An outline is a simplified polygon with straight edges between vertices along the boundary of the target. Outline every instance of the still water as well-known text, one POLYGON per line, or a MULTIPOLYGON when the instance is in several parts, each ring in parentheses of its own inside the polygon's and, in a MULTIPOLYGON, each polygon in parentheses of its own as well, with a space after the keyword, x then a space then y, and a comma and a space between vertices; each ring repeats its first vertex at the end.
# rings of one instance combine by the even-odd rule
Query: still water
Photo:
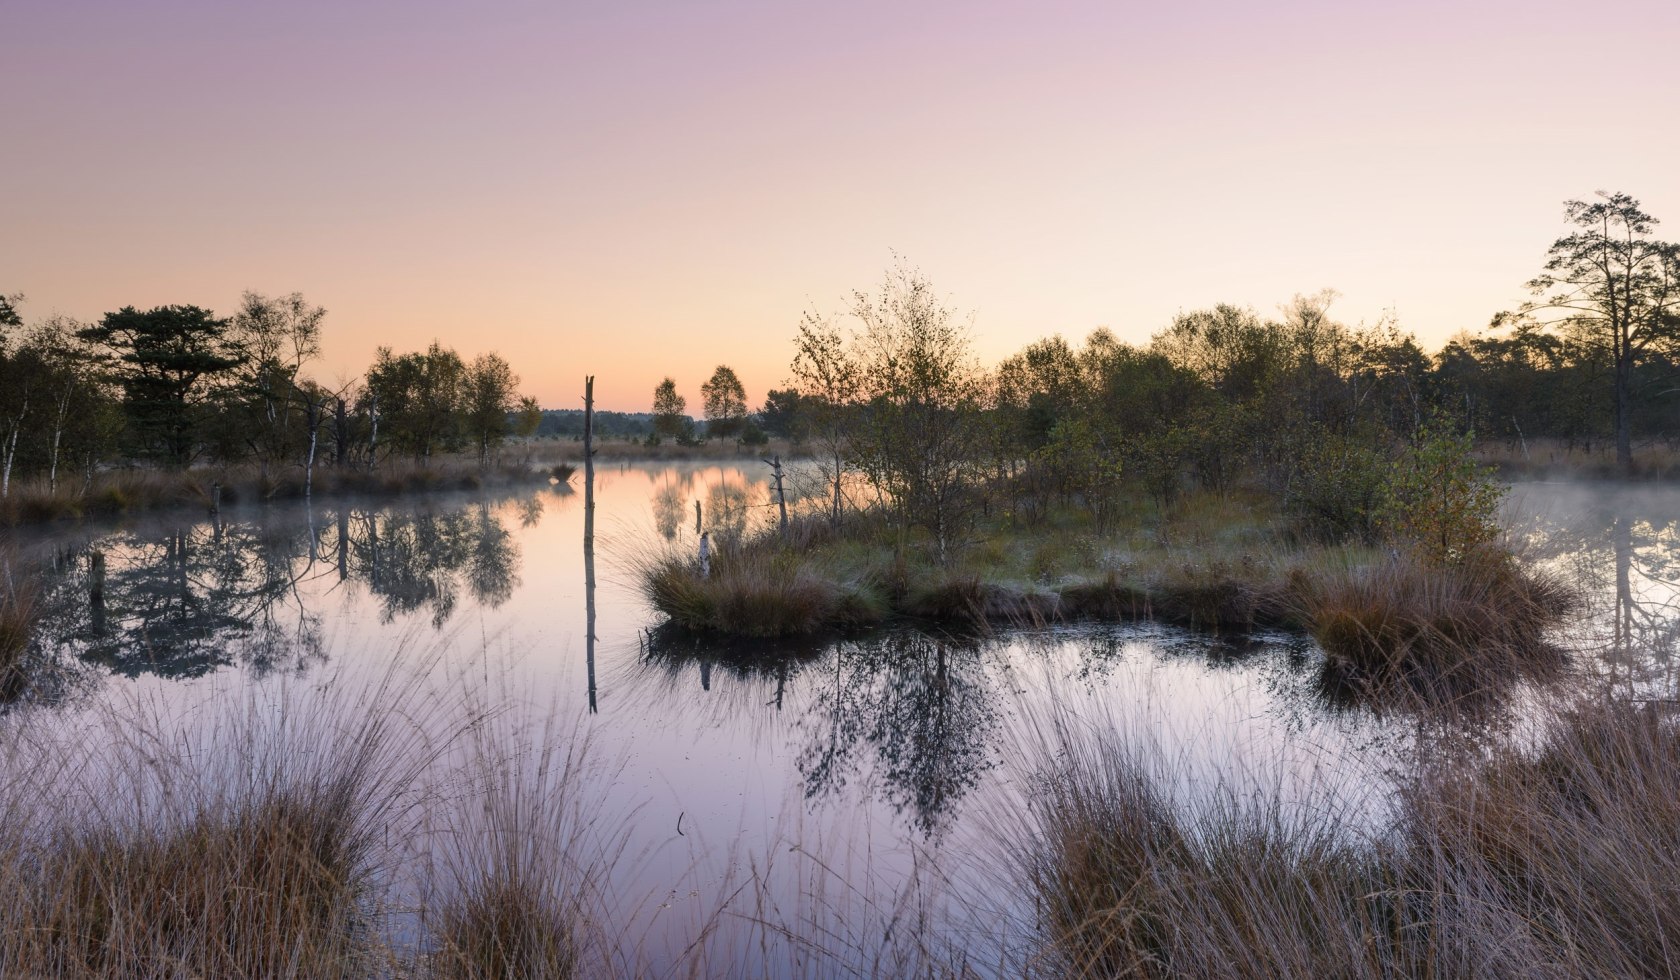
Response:
MULTIPOLYGON (((624 838, 609 884, 616 929, 635 933, 637 967, 656 973, 677 959, 723 900, 754 879, 752 904, 738 920, 798 919, 827 946, 866 948, 917 893, 920 913, 955 919, 979 963, 1001 960, 1011 939, 988 923, 1020 918, 1022 896, 998 887, 997 857, 1025 785, 1021 749, 1053 717, 1078 717, 1157 746, 1180 794, 1248 780, 1309 806, 1329 792, 1374 827, 1384 820, 1387 780, 1404 768, 1418 734, 1411 722, 1327 703, 1316 684, 1319 656, 1308 640, 1282 633, 1227 640, 1149 625, 1061 628, 972 640, 901 627, 836 639, 725 647, 665 632, 636 589, 635 560, 663 548, 694 549, 696 501, 707 529, 723 538, 771 520, 767 471, 729 466, 626 465, 597 472, 595 644, 587 643, 582 495, 565 486, 382 502, 235 506, 214 520, 196 515, 149 516, 125 526, 26 534, 21 545, 48 568, 42 655, 55 666, 13 711, 79 713, 115 699, 141 697, 179 713, 277 679, 326 677, 362 661, 408 656, 450 676, 471 676, 581 741, 608 764, 590 808, 624 838), (91 594, 102 562, 103 594, 91 594)), ((1555 567, 1589 591, 1589 616, 1567 640, 1598 670, 1646 696, 1674 696, 1680 492, 1535 483, 1515 487, 1509 506, 1530 560, 1555 567)))

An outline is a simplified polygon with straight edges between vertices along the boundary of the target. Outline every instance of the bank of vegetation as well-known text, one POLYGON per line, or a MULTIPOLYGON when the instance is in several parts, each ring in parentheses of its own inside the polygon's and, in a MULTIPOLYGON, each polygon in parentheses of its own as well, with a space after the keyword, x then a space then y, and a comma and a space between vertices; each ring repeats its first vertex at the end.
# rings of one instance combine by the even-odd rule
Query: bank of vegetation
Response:
MULTIPOLYGON (((1278 625, 1312 632, 1328 656, 1327 671, 1362 684, 1400 679, 1451 688, 1557 668, 1560 655, 1546 640, 1573 602, 1567 588, 1510 554, 1498 522, 1502 486, 1476 453, 1479 402, 1441 373, 1470 339, 1433 360, 1391 322, 1349 327, 1331 317, 1329 294, 1295 298, 1272 319, 1232 305, 1186 313, 1139 347, 1099 330, 1080 345, 1049 337, 989 368, 978 364, 962 321, 916 270, 900 264, 874 293, 857 293, 840 318, 808 313, 796 337, 791 403, 817 475, 795 499, 791 518, 709 540, 707 562, 691 549, 645 557, 640 573, 649 602, 678 625, 725 635, 766 636, 856 627, 892 617, 917 617, 961 626, 1145 618, 1226 631, 1278 625)), ((1583 338, 1592 324, 1576 319, 1562 336, 1522 320, 1526 338, 1583 338)))
POLYGON ((332 385, 309 375, 319 352, 324 311, 295 294, 275 298, 248 292, 232 317, 189 305, 121 309, 87 324, 59 314, 26 324, 18 295, 0 302, 0 524, 127 512, 158 507, 350 492, 397 493, 529 476, 531 467, 501 466, 500 449, 509 438, 533 433, 541 417, 535 403, 518 395, 519 380, 506 360, 492 351, 469 360, 438 343, 409 354, 381 348, 369 369, 353 381, 332 385))

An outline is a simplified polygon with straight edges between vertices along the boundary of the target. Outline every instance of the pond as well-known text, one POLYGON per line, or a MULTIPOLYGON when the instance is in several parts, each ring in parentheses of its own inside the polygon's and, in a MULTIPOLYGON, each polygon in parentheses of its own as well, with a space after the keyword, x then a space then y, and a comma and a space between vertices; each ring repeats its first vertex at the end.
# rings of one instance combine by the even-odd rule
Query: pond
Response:
MULTIPOLYGON (((614 930, 634 935, 636 967, 657 975, 680 960, 702 931, 730 955, 762 965, 763 947, 728 951, 732 932, 775 914, 801 937, 779 953, 792 963, 841 947, 842 955, 877 963, 887 924, 911 914, 948 918, 981 971, 1009 956, 1007 933, 989 922, 1020 921, 1019 894, 999 890, 994 871, 1023 783, 1022 748, 1060 718, 1118 727, 1161 749, 1184 793, 1258 779, 1304 805, 1328 792, 1379 827, 1387 814, 1384 789, 1420 735, 1415 721, 1335 705, 1316 683, 1319 654, 1305 638, 1282 633, 1221 638, 1150 625, 1060 627, 978 639, 900 626, 846 637, 728 646, 662 630, 637 588, 636 561, 663 548, 694 549, 697 501, 706 527, 725 533, 771 520, 768 471, 763 467, 631 464, 597 471, 595 643, 588 642, 582 494, 563 484, 505 493, 438 495, 421 500, 230 507, 219 515, 151 515, 120 528, 84 527, 20 535, 20 548, 47 568, 42 656, 55 666, 12 712, 82 716, 105 704, 140 698, 164 715, 186 715, 246 689, 337 676, 359 662, 408 657, 442 676, 482 678, 485 690, 587 743, 603 772, 588 807, 615 832, 621 851, 608 876, 614 930)), ((1515 488, 1509 504, 1527 559, 1557 567, 1588 590, 1589 614, 1567 641, 1597 668, 1646 697, 1673 697, 1680 494, 1668 489, 1529 483, 1515 488)))

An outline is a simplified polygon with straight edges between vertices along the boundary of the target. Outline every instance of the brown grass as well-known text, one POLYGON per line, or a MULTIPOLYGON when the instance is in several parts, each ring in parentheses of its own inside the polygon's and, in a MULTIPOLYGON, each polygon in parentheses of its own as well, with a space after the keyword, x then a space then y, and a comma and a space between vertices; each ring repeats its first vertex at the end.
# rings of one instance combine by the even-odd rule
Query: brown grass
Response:
POLYGON ((32 576, 23 575, 16 558, 0 555, 0 700, 12 700, 27 683, 26 657, 30 648, 39 617, 37 580, 32 576))
POLYGON ((1219 798, 1179 808, 1162 795, 1159 768, 1107 735, 1060 731, 1047 747, 1055 754, 1033 784, 1030 825, 1009 836, 1014 869, 1035 895, 1045 972, 1060 976, 1606 977, 1675 975, 1680 969, 1680 741, 1671 718, 1626 703, 1599 702, 1557 720, 1538 754, 1503 748, 1484 764, 1459 762, 1430 767, 1405 792, 1397 834, 1370 839, 1347 823, 1334 805, 1286 809, 1275 796, 1219 798))
POLYGON ((421 916, 436 951, 427 958, 427 975, 443 980, 494 980, 507 977, 565 978, 596 973, 605 965, 608 944, 595 935, 597 897, 613 859, 622 851, 623 819, 609 824, 617 830, 602 832, 598 826, 599 800, 584 791, 590 768, 586 740, 575 731, 561 737, 547 729, 535 736, 500 724, 476 728, 462 748, 462 771, 472 774, 478 789, 469 806, 448 813, 441 826, 443 845, 432 857, 431 886, 421 916))
POLYGON ((1324 650, 1328 680, 1374 692, 1399 686, 1426 693, 1449 696, 1498 689, 1514 680, 1552 675, 1563 665, 1562 654, 1547 636, 1575 606, 1576 596, 1559 578, 1525 568, 1511 555, 1500 550, 1476 551, 1454 565, 1432 565, 1400 553, 1367 562, 1326 560, 1291 570, 1288 601, 1324 650))
POLYGON ((285 702, 206 708, 208 728, 175 729, 145 715, 112 716, 92 731, 19 728, 8 733, 4 768, 10 794, 0 818, 0 870, 8 900, 0 909, 0 975, 74 977, 133 976, 362 977, 384 956, 374 898, 378 874, 391 832, 402 827, 425 752, 416 750, 387 684, 349 709, 349 703, 309 711, 285 702))
POLYGON ((702 576, 695 560, 667 555, 647 559, 640 573, 643 593, 653 607, 684 628, 744 637, 777 637, 879 622, 885 611, 867 588, 843 584, 794 551, 758 547, 720 550, 712 562, 709 575, 702 576))

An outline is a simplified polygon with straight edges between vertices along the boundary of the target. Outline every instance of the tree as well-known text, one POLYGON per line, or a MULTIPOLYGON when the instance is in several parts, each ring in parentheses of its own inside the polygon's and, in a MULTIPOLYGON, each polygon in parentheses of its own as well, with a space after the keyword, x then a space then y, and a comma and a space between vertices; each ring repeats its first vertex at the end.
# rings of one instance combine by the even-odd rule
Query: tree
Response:
POLYGON ((654 433, 661 436, 679 437, 684 434, 688 420, 685 414, 686 399, 677 392, 674 379, 667 377, 655 389, 652 408, 654 433))
POLYGON ((856 414, 860 385, 860 368, 843 335, 828 319, 814 312, 807 312, 799 325, 791 371, 813 432, 821 450, 822 466, 832 491, 831 520, 838 521, 842 510, 844 474, 852 440, 852 421, 856 414))
POLYGON ((803 395, 795 387, 784 390, 770 390, 758 415, 759 424, 767 435, 802 443, 809 437, 810 423, 808 416, 810 410, 803 395))
POLYGON ((229 339, 229 321, 193 305, 173 305, 142 312, 131 306, 105 315, 99 324, 80 330, 78 336, 102 348, 121 385, 129 433, 136 452, 157 457, 175 466, 186 466, 197 453, 207 415, 206 396, 210 383, 242 363, 242 355, 229 339))
POLYGON ((49 491, 57 490, 61 459, 78 457, 89 467, 114 433, 116 405, 97 375, 95 351, 78 335, 87 326, 63 315, 53 315, 24 329, 16 308, 22 297, 12 297, 8 303, 9 313, 0 317, 0 498, 8 495, 14 472, 46 471, 49 491))
POLYGON ((395 356, 390 348, 379 348, 366 380, 366 395, 371 416, 370 437, 377 446, 381 442, 428 462, 434 451, 458 448, 463 432, 461 410, 466 369, 458 354, 434 341, 426 351, 395 356))
POLYGON ((98 375, 96 352, 79 334, 88 326, 64 315, 54 315, 32 326, 25 336, 24 344, 38 352, 42 370, 39 387, 42 397, 41 426, 36 430, 43 444, 38 454, 47 471, 48 491, 56 491, 62 459, 81 459, 85 470, 107 450, 118 426, 118 406, 98 375))
POLYGON ((1625 194, 1598 192, 1598 201, 1565 201, 1565 218, 1580 230, 1556 240, 1548 251, 1544 272, 1527 284, 1536 297, 1513 314, 1503 313, 1495 317, 1495 324, 1522 317, 1532 317, 1569 330, 1608 352, 1612 367, 1614 434, 1618 465, 1624 473, 1631 473, 1631 392, 1634 366, 1644 354, 1674 354, 1680 335, 1680 245, 1657 240, 1652 233, 1658 220, 1643 211, 1638 201, 1625 194))
POLYGON ((536 435, 543 421, 543 411, 534 397, 526 396, 520 399, 513 423, 514 435, 528 439, 536 435))
POLYGON ((477 449, 480 466, 488 461, 492 448, 499 445, 510 431, 510 415, 516 408, 518 379, 507 362, 493 351, 478 356, 467 369, 464 386, 464 412, 467 431, 477 449))
POLYGON ((300 376, 304 364, 319 355, 320 325, 327 311, 308 305, 300 292, 272 298, 247 290, 231 323, 230 341, 244 359, 236 384, 244 410, 240 413, 243 441, 259 459, 265 475, 271 462, 300 455, 307 438, 303 430, 309 413, 300 376))
POLYGON ((719 365, 710 379, 702 385, 701 390, 708 434, 726 438, 739 435, 747 421, 747 407, 744 387, 733 370, 725 365, 719 365))
POLYGON ((853 292, 851 312, 863 327, 854 340, 865 411, 855 449, 865 475, 892 506, 904 528, 917 524, 932 533, 941 563, 948 558, 950 544, 969 513, 980 445, 983 378, 971 353, 968 331, 934 293, 930 281, 901 261, 889 272, 877 293, 853 292))

